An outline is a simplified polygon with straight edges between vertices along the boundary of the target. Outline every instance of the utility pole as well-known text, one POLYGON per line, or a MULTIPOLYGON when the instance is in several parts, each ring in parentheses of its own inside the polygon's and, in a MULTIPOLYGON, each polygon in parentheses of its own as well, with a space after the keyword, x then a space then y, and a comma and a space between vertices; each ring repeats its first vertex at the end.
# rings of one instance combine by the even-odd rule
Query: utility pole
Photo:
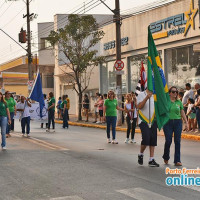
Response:
MULTIPOLYGON (((29 6, 29 0, 26 0, 27 12, 27 14, 22 17, 25 18, 26 16, 27 20, 27 46, 28 62, 28 75, 29 81, 33 81, 33 77, 32 64, 31 66, 32 62, 31 46, 31 39, 30 24, 30 18, 33 14, 30 15, 29 6)), ((29 89, 29 94, 30 92, 30 87, 29 89)))
MULTIPOLYGON (((117 61, 121 61, 121 25, 120 8, 120 4, 119 0, 115 0, 115 10, 113 10, 106 5, 103 0, 100 0, 106 7, 114 13, 113 20, 115 22, 116 26, 116 59, 117 61)), ((116 72, 116 91, 118 102, 118 106, 121 107, 122 105, 122 73, 117 71, 116 72)), ((122 113, 123 112, 119 111, 117 113, 117 125, 121 126, 122 124, 122 113)))
MULTIPOLYGON (((116 60, 119 61, 117 60, 121 61, 121 26, 120 9, 120 5, 119 0, 115 0, 114 20, 116 24, 116 60)), ((118 106, 121 107, 122 103, 121 104, 122 98, 122 76, 120 72, 116 71, 116 90, 118 102, 118 106)), ((118 110, 117 113, 117 125, 121 126, 122 124, 122 112, 118 110)))

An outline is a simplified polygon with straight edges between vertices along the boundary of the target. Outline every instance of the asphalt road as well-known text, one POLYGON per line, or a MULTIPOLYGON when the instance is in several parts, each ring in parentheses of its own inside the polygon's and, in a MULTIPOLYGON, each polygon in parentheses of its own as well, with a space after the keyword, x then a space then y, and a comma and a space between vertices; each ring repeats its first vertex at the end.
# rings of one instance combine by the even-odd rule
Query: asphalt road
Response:
MULTIPOLYGON (((15 133, 7 141, 7 151, 0 151, 0 199, 5 200, 104 200, 149 200, 157 199, 166 200, 179 199, 183 200, 194 199, 200 199, 200 187, 166 186, 165 181, 166 177, 165 172, 165 167, 175 168, 173 165, 173 158, 174 146, 172 144, 170 164, 167 166, 163 164, 162 155, 163 151, 164 139, 163 135, 158 137, 158 146, 155 153, 156 162, 160 163, 160 168, 152 168, 148 167, 149 150, 145 150, 144 165, 140 167, 137 163, 137 156, 141 139, 141 135, 136 133, 136 144, 124 144, 125 132, 117 132, 118 145, 106 144, 106 135, 105 130, 100 129, 86 128, 72 126, 68 129, 62 129, 60 124, 56 124, 56 133, 46 133, 44 129, 40 129, 40 124, 36 122, 31 122, 31 138, 22 138, 20 134, 20 128, 19 123, 16 123, 15 133)), ((186 140, 182 140, 182 159, 183 167, 195 169, 200 166, 199 156, 200 148, 200 142, 186 140)))

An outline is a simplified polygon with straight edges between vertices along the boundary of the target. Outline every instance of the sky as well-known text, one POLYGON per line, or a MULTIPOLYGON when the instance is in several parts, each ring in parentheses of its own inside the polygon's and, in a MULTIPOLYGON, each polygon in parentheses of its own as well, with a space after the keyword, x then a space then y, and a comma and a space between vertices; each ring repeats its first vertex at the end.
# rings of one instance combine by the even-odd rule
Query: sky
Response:
MULTIPOLYGON (((37 23, 44 22, 53 22, 53 16, 56 14, 69 14, 77 10, 82 14, 84 10, 83 6, 85 5, 85 11, 90 10, 85 14, 112 14, 112 12, 101 3, 101 4, 92 9, 91 9, 93 7, 101 2, 98 0, 30 0, 30 13, 37 14, 37 18, 31 21, 32 41, 32 49, 33 55, 37 53, 37 46, 38 48, 37 39, 37 23)), ((26 7, 25 0, 0 0, 0 29, 4 30, 8 34, 18 42, 18 34, 21 28, 26 29, 26 18, 23 18, 23 14, 26 14, 26 7)), ((0 64, 7 62, 13 59, 21 56, 26 54, 26 51, 24 50, 13 41, 0 30, 0 64)), ((120 5, 121 13, 130 12, 129 8, 130 9, 144 5, 150 3, 155 2, 155 0, 144 0, 140 1, 136 0, 120 0, 120 5)), ((115 0, 106 0, 105 2, 111 9, 115 9, 115 0)), ((23 47, 27 49, 26 44, 22 44, 23 47)))

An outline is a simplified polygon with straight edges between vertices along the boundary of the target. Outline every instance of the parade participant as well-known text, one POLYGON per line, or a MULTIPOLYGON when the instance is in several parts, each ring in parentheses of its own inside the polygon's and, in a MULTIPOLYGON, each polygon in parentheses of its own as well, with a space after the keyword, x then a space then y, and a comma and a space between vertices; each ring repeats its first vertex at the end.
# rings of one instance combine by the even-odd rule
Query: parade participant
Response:
POLYGON ((170 103, 169 120, 164 126, 163 128, 165 137, 164 154, 163 155, 164 163, 167 164, 170 158, 170 148, 172 141, 172 136, 174 132, 175 153, 174 156, 174 162, 175 166, 182 166, 181 159, 181 155, 180 151, 181 143, 182 123, 182 121, 181 119, 182 117, 185 123, 187 131, 188 129, 188 124, 186 116, 184 110, 182 102, 178 99, 178 89, 174 86, 173 86, 169 89, 170 101, 171 99, 170 103))
POLYGON ((84 97, 83 103, 83 107, 86 117, 86 121, 84 122, 88 122, 89 114, 89 99, 87 94, 85 94, 84 97))
MULTIPOLYGON (((11 93, 8 91, 6 91, 5 94, 5 100, 7 104, 7 106, 9 110, 10 114, 11 122, 12 123, 14 116, 15 114, 16 116, 16 104, 15 100, 11 97, 11 93)), ((7 124, 6 133, 6 137, 8 137, 6 138, 11 137, 10 132, 11 128, 11 124, 7 124)))
POLYGON ((61 97, 59 97, 56 108, 57 108, 58 119, 61 119, 62 117, 62 113, 61 104, 62 102, 61 97))
POLYGON ((110 126, 112 126, 112 144, 118 144, 118 142, 116 140, 116 130, 117 114, 117 110, 124 111, 124 109, 120 108, 116 99, 115 98, 115 93, 113 91, 109 91, 108 94, 108 99, 105 100, 104 105, 104 118, 106 115, 107 129, 107 142, 110 143, 111 143, 110 136, 110 126))
POLYGON ((49 93, 48 109, 48 129, 45 131, 50 132, 50 127, 52 122, 53 133, 54 131, 55 133, 55 124, 54 120, 55 114, 55 100, 54 96, 52 92, 49 93))
POLYGON ((6 132, 7 124, 11 125, 11 120, 9 110, 7 106, 7 104, 4 98, 3 99, 3 95, 0 91, 0 120, 1 134, 2 142, 1 144, 2 150, 6 150, 6 132))
POLYGON ((62 97, 61 110, 62 108, 63 118, 63 128, 68 128, 68 119, 67 112, 68 114, 67 109, 67 104, 66 95, 63 95, 62 97))
MULTIPOLYGON (((48 98, 47 100, 46 94, 43 94, 45 106, 47 109, 48 102, 48 98)), ((43 125, 46 120, 46 128, 47 130, 48 126, 47 120, 49 119, 47 119, 43 120, 42 118, 43 123, 42 121, 41 126, 42 129, 43 127, 43 125)))
POLYGON ((126 114, 127 130, 127 136, 125 142, 126 143, 130 142, 129 141, 129 137, 130 133, 131 130, 131 138, 130 143, 135 143, 134 138, 136 125, 137 119, 137 108, 136 110, 137 103, 135 95, 132 101, 132 97, 131 93, 130 93, 126 95, 125 110, 126 114))
MULTIPOLYGON (((142 135, 142 139, 141 143, 140 152, 138 156, 138 163, 143 166, 143 162, 144 152, 147 146, 149 146, 150 156, 148 165, 151 167, 159 167, 159 164, 155 161, 154 156, 155 145, 156 147, 157 145, 157 124, 155 120, 151 122, 151 126, 146 122, 142 121, 140 117, 139 118, 138 122, 141 130, 142 135)), ((151 118, 148 120, 150 120, 154 117, 155 113, 154 106, 154 99, 151 92, 149 90, 145 90, 147 91, 142 92, 141 91, 137 97, 137 107, 141 113, 147 117, 145 118, 151 118)))
POLYGON ((70 100, 68 96, 69 95, 66 95, 67 107, 67 119, 69 122, 69 114, 70 104, 70 100))
POLYGON ((29 98, 26 99, 24 96, 21 96, 21 99, 19 103, 17 103, 17 111, 19 111, 21 115, 20 117, 21 121, 22 135, 23 136, 25 136, 25 128, 26 130, 27 137, 30 137, 30 111, 31 103, 29 98))

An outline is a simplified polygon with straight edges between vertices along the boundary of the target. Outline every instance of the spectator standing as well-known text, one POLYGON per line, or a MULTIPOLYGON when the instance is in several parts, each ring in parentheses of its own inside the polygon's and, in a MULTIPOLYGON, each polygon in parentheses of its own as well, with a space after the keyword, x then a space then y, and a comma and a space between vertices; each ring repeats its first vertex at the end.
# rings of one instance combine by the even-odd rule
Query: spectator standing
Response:
POLYGON ((178 99, 178 89, 174 86, 172 86, 169 90, 170 100, 171 98, 170 104, 169 119, 168 123, 165 124, 163 128, 165 137, 164 153, 163 155, 164 163, 167 164, 170 158, 170 145, 171 147, 173 132, 174 134, 175 151, 174 156, 174 162, 175 166, 182 166, 181 159, 181 154, 180 150, 181 144, 182 122, 181 118, 183 118, 184 121, 186 125, 186 129, 188 130, 188 124, 186 116, 184 110, 182 102, 178 99))
POLYGON ((126 95, 125 110, 126 114, 127 130, 127 136, 125 142, 126 143, 130 142, 129 141, 129 137, 130 133, 131 130, 131 138, 130 143, 135 143, 134 138, 136 125, 137 119, 137 115, 136 104, 137 106, 136 98, 134 98, 135 101, 132 100, 132 96, 130 92, 129 94, 126 95))
MULTIPOLYGON (((7 104, 7 106, 9 110, 10 114, 11 122, 12 123, 14 116, 15 114, 16 116, 16 104, 15 100, 11 97, 11 93, 8 91, 6 91, 5 94, 5 100, 7 104)), ((6 132, 6 136, 7 138, 12 136, 10 134, 11 128, 11 124, 7 124, 6 132)))
POLYGON ((69 114, 70 104, 70 100, 68 96, 69 95, 66 95, 67 107, 67 117, 68 119, 67 120, 69 121, 69 114))
POLYGON ((95 98, 94 106, 95 116, 95 121, 92 123, 96 123, 98 118, 98 102, 100 95, 97 91, 95 98))
POLYGON ((2 142, 1 144, 2 150, 6 150, 6 132, 7 124, 11 124, 11 120, 9 110, 7 106, 7 104, 4 98, 2 93, 0 91, 0 118, 1 134, 2 142))
POLYGON ((68 115, 66 114, 68 114, 67 110, 68 112, 67 108, 67 104, 66 95, 63 95, 62 100, 61 107, 63 115, 63 126, 64 130, 66 127, 68 130, 68 115))
POLYGON ((188 118, 189 128, 188 126, 189 131, 193 131, 193 132, 195 131, 195 127, 194 120, 196 116, 196 111, 194 105, 194 100, 191 98, 189 98, 188 101, 188 107, 186 116, 188 116, 188 118))
POLYGON ((54 96, 52 92, 49 93, 48 109, 48 129, 45 131, 50 132, 50 127, 52 122, 52 124, 53 132, 55 132, 55 124, 54 120, 55 116, 55 100, 54 96))
POLYGON ((89 99, 87 94, 85 94, 84 97, 83 103, 83 107, 85 114, 86 118, 86 122, 88 122, 89 116, 89 99))
POLYGON ((107 129, 107 142, 110 143, 111 143, 110 136, 110 126, 112 126, 112 144, 118 144, 118 142, 116 140, 116 130, 117 114, 117 110, 119 110, 123 111, 125 110, 119 107, 118 106, 117 100, 115 98, 115 93, 113 91, 109 91, 108 94, 108 99, 105 100, 104 105, 104 118, 106 115, 107 129))
MULTIPOLYGON (((159 167, 159 165, 155 160, 154 156, 155 146, 157 146, 157 124, 155 120, 152 122, 151 123, 151 127, 149 127, 148 123, 141 120, 139 116, 139 118, 138 122, 142 135, 142 139, 140 148, 140 152, 138 155, 138 164, 143 165, 143 162, 144 152, 147 146, 149 146, 150 156, 148 164, 151 167, 159 167)), ((139 111, 140 112, 144 115, 149 117, 150 115, 150 119, 152 119, 155 113, 154 104, 154 99, 151 92, 147 90, 143 92, 140 92, 137 97, 137 107, 139 111)))
POLYGON ((56 108, 57 108, 58 119, 61 119, 62 117, 62 112, 61 105, 62 101, 61 97, 59 97, 56 108))
POLYGON ((200 111, 198 107, 197 105, 196 107, 197 100, 198 102, 199 95, 197 91, 200 89, 200 84, 198 83, 196 83, 194 87, 195 89, 195 93, 194 98, 195 104, 194 104, 196 112, 196 116, 195 120, 194 124, 195 122, 195 128, 197 128, 196 132, 198 133, 199 131, 197 125, 198 124, 199 127, 200 123, 200 111), (198 118, 199 119, 199 123, 197 123, 198 118))
POLYGON ((17 112, 18 110, 21 114, 20 118, 21 120, 22 135, 24 138, 26 132, 27 136, 28 137, 30 137, 30 110, 31 104, 30 99, 27 98, 27 99, 23 96, 21 96, 21 99, 19 103, 17 103, 17 112), (26 131, 25 130, 26 128, 26 131))
POLYGON ((200 89, 197 89, 197 93, 195 97, 195 104, 194 105, 196 109, 196 120, 198 127, 198 131, 197 129, 196 133, 200 133, 200 89))
POLYGON ((103 122, 103 110, 104 100, 102 95, 100 95, 98 102, 98 106, 100 121, 96 123, 98 123, 102 124, 103 122))

